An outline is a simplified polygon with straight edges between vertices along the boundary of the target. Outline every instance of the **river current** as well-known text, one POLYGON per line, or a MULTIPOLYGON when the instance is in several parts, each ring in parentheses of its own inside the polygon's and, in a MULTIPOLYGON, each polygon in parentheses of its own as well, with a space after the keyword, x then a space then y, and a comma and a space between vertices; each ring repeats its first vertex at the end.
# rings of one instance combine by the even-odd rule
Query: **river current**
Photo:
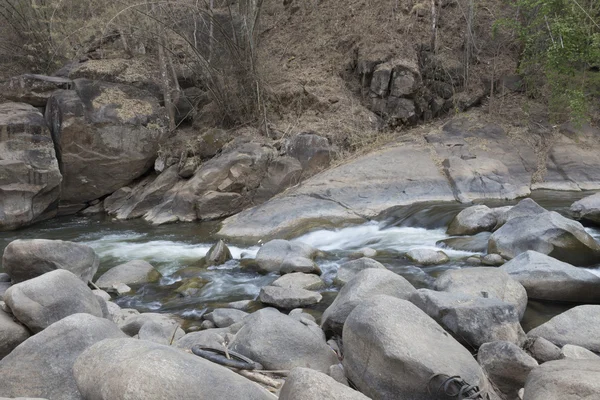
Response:
MULTIPOLYGON (((177 314, 195 325, 205 312, 233 301, 256 299, 261 288, 276 279, 277 275, 261 275, 242 268, 243 259, 255 257, 261 243, 250 246, 228 243, 234 259, 221 266, 200 270, 192 268, 200 266, 202 259, 216 239, 214 233, 219 229, 216 223, 187 223, 159 226, 152 226, 141 220, 115 221, 105 216, 82 217, 74 216, 57 218, 15 232, 0 232, 0 254, 9 242, 16 239, 39 238, 68 240, 86 244, 94 248, 101 260, 99 274, 119 264, 136 259, 144 259, 156 267, 164 276, 159 282, 134 288, 134 293, 120 297, 115 301, 122 307, 135 308, 143 312, 168 312, 177 314), (199 271, 199 275, 209 281, 195 297, 181 297, 174 293, 188 270, 199 271)), ((404 253, 413 248, 440 248, 436 243, 448 237, 445 232, 447 224, 456 213, 465 206, 442 204, 403 208, 402 212, 390 213, 385 220, 332 230, 318 230, 293 239, 307 243, 325 252, 326 256, 317 260, 327 286, 323 291, 324 300, 313 309, 318 314, 330 304, 338 290, 332 283, 337 269, 354 252, 366 246, 379 252, 375 258, 391 270, 403 276, 417 287, 429 287, 437 275, 448 269, 465 267, 464 258, 475 253, 441 248, 451 259, 447 264, 430 267, 418 267, 404 258, 404 253)), ((526 331, 574 305, 530 301, 523 323, 526 331)), ((532 196, 546 208, 564 213, 570 204, 584 195, 580 193, 542 193, 532 196)), ((596 239, 600 239, 600 230, 586 228, 596 239)), ((589 269, 600 276, 600 268, 589 269)))

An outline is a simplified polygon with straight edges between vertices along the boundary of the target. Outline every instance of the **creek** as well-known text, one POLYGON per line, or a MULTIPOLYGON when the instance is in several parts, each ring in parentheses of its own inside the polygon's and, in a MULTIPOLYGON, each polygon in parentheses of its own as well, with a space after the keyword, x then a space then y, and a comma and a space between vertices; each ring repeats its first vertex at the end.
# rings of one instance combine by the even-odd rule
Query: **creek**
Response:
MULTIPOLYGON (((197 324, 204 313, 212 308, 225 306, 232 301, 256 299, 262 287, 277 279, 277 275, 261 275, 244 269, 241 264, 245 258, 254 258, 260 247, 260 242, 253 246, 228 243, 234 259, 221 266, 200 270, 199 275, 209 281, 195 297, 179 297, 174 291, 181 283, 183 269, 201 266, 201 260, 215 241, 215 233, 218 229, 218 223, 186 223, 158 226, 153 226, 141 220, 116 221, 106 216, 72 216, 56 218, 15 232, 0 232, 0 255, 11 240, 39 238, 68 240, 86 244, 94 248, 101 260, 98 275, 117 265, 135 259, 144 259, 156 267, 164 276, 159 282, 135 287, 133 293, 119 297, 115 301, 122 307, 135 308, 142 312, 166 312, 178 314, 187 321, 187 326, 197 324)), ((333 230, 317 230, 294 239, 307 243, 326 252, 326 256, 317 260, 327 286, 322 292, 324 299, 312 311, 318 315, 332 302, 338 289, 332 284, 337 268, 354 252, 366 246, 377 250, 378 254, 375 258, 391 270, 403 276, 416 287, 429 287, 437 275, 448 269, 466 267, 465 258, 475 253, 442 248, 451 259, 447 264, 429 267, 419 267, 404 258, 404 253, 413 248, 439 248, 435 243, 448 237, 444 231, 453 216, 466 206, 446 203, 405 207, 387 214, 384 220, 333 230)), ((525 332, 575 305, 530 301, 522 324, 525 332)), ((584 196, 583 193, 561 192, 536 192, 532 196, 541 206, 564 214, 572 202, 584 196)), ((600 229, 586 228, 596 239, 600 239, 600 229)), ((490 206, 511 204, 504 202, 485 202, 490 206)), ((593 272, 600 275, 600 268, 589 268, 593 272)))

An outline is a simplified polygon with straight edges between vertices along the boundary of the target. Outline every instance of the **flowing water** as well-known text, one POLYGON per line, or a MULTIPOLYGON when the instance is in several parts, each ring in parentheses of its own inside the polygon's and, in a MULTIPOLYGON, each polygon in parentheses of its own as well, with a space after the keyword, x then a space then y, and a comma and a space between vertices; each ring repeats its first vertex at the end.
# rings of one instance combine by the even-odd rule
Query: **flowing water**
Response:
MULTIPOLYGON (((234 243, 228 243, 234 259, 219 267, 200 268, 204 256, 215 241, 214 235, 219 224, 209 223, 174 224, 156 227, 139 220, 127 221, 115 221, 105 216, 83 217, 76 216, 53 219, 19 231, 0 233, 0 254, 9 242, 16 239, 37 238, 69 240, 86 244, 94 248, 101 260, 99 274, 119 264, 135 259, 144 259, 156 267, 164 276, 159 282, 135 287, 135 293, 117 298, 116 302, 123 307, 132 307, 144 312, 150 311, 176 313, 194 325, 207 310, 235 301, 256 299, 261 288, 276 279, 277 275, 262 275, 245 270, 241 265, 243 259, 255 257, 260 246, 238 246, 234 243), (196 297, 182 297, 173 292, 189 274, 209 280, 196 297)), ((318 260, 327 286, 323 291, 324 301, 315 308, 315 312, 322 311, 334 299, 337 289, 332 283, 338 267, 354 252, 366 246, 379 251, 376 259, 393 271, 403 276, 417 287, 429 287, 437 275, 448 269, 465 267, 464 258, 475 253, 444 249, 451 261, 443 265, 430 267, 418 267, 404 258, 404 253, 413 248, 440 248, 435 243, 446 238, 445 229, 450 220, 463 206, 452 204, 432 204, 407 207, 388 213, 384 221, 370 222, 363 225, 330 230, 315 231, 295 239, 309 244, 326 252, 326 256, 318 260)), ((545 303, 531 301, 523 323, 526 331, 572 306, 567 304, 545 303)), ((554 193, 540 192, 533 196, 539 203, 549 209, 564 212, 571 203, 583 195, 578 193, 554 193)), ((593 236, 600 239, 600 231, 587 228, 593 236)), ((600 270, 590 269, 600 275, 600 270)))

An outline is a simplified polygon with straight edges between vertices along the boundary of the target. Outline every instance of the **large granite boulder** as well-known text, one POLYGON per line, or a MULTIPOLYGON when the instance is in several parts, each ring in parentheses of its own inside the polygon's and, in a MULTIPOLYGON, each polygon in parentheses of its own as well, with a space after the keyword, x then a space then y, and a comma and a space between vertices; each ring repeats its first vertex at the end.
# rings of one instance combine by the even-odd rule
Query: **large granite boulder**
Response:
POLYGON ((347 318, 354 308, 365 301, 377 295, 387 295, 403 299, 408 299, 417 291, 405 278, 386 269, 369 268, 362 271, 355 275, 341 290, 333 302, 324 312, 321 321, 321 325, 324 331, 339 334, 341 333, 347 318))
POLYGON ((103 316, 102 310, 98 300, 89 288, 76 276, 70 272, 62 269, 58 269, 32 279, 13 285, 5 292, 4 300, 18 320, 29 328, 34 333, 40 332, 52 324, 70 315, 80 313, 87 313, 99 317, 103 316))
POLYGON ((245 317, 242 328, 238 332, 228 348, 264 365, 265 369, 278 370, 288 370, 297 367, 305 367, 326 373, 331 365, 339 363, 336 354, 326 343, 323 337, 316 335, 309 327, 293 318, 281 313, 273 308, 265 308, 245 317))
POLYGON ((311 369, 298 367, 291 370, 279 394, 279 400, 313 400, 317 399, 328 400, 370 400, 365 395, 348 387, 336 381, 331 377, 323 373, 311 369))
POLYGON ((45 107, 49 98, 54 91, 59 90, 66 90, 70 89, 72 85, 72 81, 67 78, 34 74, 25 74, 16 76, 10 78, 0 86, 3 96, 11 101, 25 103, 29 104, 35 107, 45 107))
POLYGON ((6 356, 16 347, 21 343, 30 337, 30 333, 25 326, 15 321, 12 315, 0 310, 0 360, 6 356))
POLYGON ((511 259, 528 250, 533 250, 550 256, 562 261, 577 265, 590 265, 600 262, 600 246, 591 235, 586 232, 580 223, 566 218, 555 212, 545 212, 543 213, 510 219, 502 227, 492 234, 489 240, 488 252, 498 254, 507 259, 511 259))
POLYGON ((481 297, 494 298, 513 305, 522 319, 523 315, 527 306, 527 294, 522 285, 512 278, 505 272, 493 267, 476 267, 454 270, 447 270, 438 277, 434 284, 436 290, 449 292, 462 293, 481 297))
POLYGON ((499 268, 507 273, 514 279, 523 285, 527 292, 528 298, 533 299, 551 301, 562 301, 584 303, 600 303, 600 277, 582 268, 579 268, 555 259, 544 254, 533 251, 526 251, 499 268))
POLYGON ((357 275, 357 274, 366 269, 372 268, 381 269, 387 269, 384 265, 377 261, 367 257, 362 257, 358 259, 346 262, 339 266, 334 282, 339 285, 344 285, 357 275))
POLYGON ((469 351, 461 345, 420 309, 408 301, 389 296, 375 296, 359 305, 351 312, 347 319, 343 329, 344 357, 343 363, 347 376, 362 393, 374 399, 389 399, 404 398, 416 400, 430 400, 432 396, 428 389, 434 374, 444 374, 448 376, 459 376, 471 385, 476 385, 487 394, 489 388, 485 375, 469 351))
POLYGON ((112 268, 99 277, 95 283, 100 289, 112 289, 114 285, 122 284, 131 285, 136 285, 150 282, 154 282, 161 278, 162 275, 150 264, 143 260, 133 260, 123 264, 119 265, 112 268))
POLYGON ((256 256, 255 261, 259 272, 265 273, 276 272, 284 272, 288 273, 297 272, 303 272, 307 273, 319 271, 317 265, 312 261, 318 253, 318 250, 302 242, 282 240, 279 239, 268 242, 261 247, 256 256))
POLYGON ((167 132, 166 114, 156 98, 149 93, 131 86, 84 79, 74 79, 73 90, 65 90, 54 92, 48 101, 46 112, 46 119, 50 127, 59 156, 64 177, 61 188, 61 202, 65 204, 82 204, 111 193, 145 173, 153 164, 160 144, 167 132))
POLYGON ((69 271, 77 276, 86 283, 92 279, 99 266, 99 257, 91 247, 77 243, 59 240, 33 239, 20 239, 10 242, 3 253, 2 264, 4 269, 10 276, 13 283, 19 283, 57 269, 63 269, 69 271))
POLYGON ((528 336, 533 337, 537 336, 542 337, 559 346, 563 346, 569 344, 578 345, 594 352, 600 353, 600 305, 582 305, 573 308, 558 315, 541 325, 528 332, 528 336))
POLYGON ((42 115, 37 109, 30 105, 22 103, 5 103, 0 105, 0 231, 7 230, 12 230, 56 215, 57 205, 62 177, 56 155, 50 131, 42 115))
POLYGON ((426 289, 420 289, 408 299, 422 310, 456 338, 461 343, 470 348, 478 348, 485 343, 499 341, 505 341, 519 345, 525 341, 525 334, 519 322, 520 317, 514 306, 494 298, 486 298, 459 293, 439 292, 426 289))
POLYGON ((516 206, 511 207, 506 211, 497 215, 497 223, 494 230, 498 229, 507 222, 515 218, 523 217, 528 216, 533 216, 547 212, 547 210, 542 207, 538 204, 531 198, 525 198, 515 205, 516 206))
POLYGON ((539 367, 532 370, 525 383, 525 388, 523 400, 572 400, 595 399, 599 397, 600 391, 600 360, 559 360, 545 363, 539 367))
POLYGON ((575 219, 588 221, 596 225, 600 224, 600 193, 593 194, 595 195, 588 196, 580 200, 573 203, 570 208, 570 213, 575 219))
POLYGON ((95 317, 88 314, 76 314, 65 318, 53 324, 41 332, 31 337, 22 343, 0 362, 0 385, 2 395, 14 397, 23 396, 36 396, 46 398, 50 400, 84 400, 85 398, 80 392, 76 384, 73 374, 73 366, 78 356, 86 349, 95 343, 108 338, 117 338, 126 337, 115 324, 105 319, 95 317))
POLYGON ((142 399, 151 400, 173 399, 188 400, 272 400, 277 398, 256 384, 226 368, 191 354, 186 354, 174 348, 146 341, 130 339, 107 339, 93 345, 80 355, 73 368, 73 373, 79 389, 85 399, 108 400, 142 399))
POLYGON ((504 394, 507 399, 517 399, 519 391, 524 385, 528 375, 534 368, 538 367, 538 362, 519 347, 513 343, 502 341, 497 341, 484 344, 479 348, 477 355, 477 360, 497 389, 504 394))
POLYGON ((511 207, 494 208, 490 208, 484 205, 476 205, 466 208, 458 213, 451 222, 447 230, 447 234, 452 235, 474 235, 481 232, 487 231, 491 232, 493 230, 502 214, 506 213, 511 207))
POLYGON ((491 236, 491 232, 481 232, 477 234, 472 236, 464 236, 452 237, 447 239, 443 239, 435 243, 441 247, 446 247, 457 250, 479 253, 483 253, 487 252, 489 237, 491 236))

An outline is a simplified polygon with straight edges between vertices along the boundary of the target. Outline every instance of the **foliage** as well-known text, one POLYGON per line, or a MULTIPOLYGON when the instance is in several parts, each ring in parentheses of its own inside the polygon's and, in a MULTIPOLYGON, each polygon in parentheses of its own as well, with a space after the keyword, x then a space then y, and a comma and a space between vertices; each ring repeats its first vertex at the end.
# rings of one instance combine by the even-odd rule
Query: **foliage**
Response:
POLYGON ((514 28, 521 45, 521 57, 518 70, 526 77, 528 93, 532 96, 538 97, 547 96, 550 116, 557 122, 569 119, 582 120, 587 119, 590 100, 599 94, 600 82, 597 70, 600 66, 600 2, 596 0, 517 0, 512 2, 516 15, 512 21, 500 21, 502 25, 514 28))

